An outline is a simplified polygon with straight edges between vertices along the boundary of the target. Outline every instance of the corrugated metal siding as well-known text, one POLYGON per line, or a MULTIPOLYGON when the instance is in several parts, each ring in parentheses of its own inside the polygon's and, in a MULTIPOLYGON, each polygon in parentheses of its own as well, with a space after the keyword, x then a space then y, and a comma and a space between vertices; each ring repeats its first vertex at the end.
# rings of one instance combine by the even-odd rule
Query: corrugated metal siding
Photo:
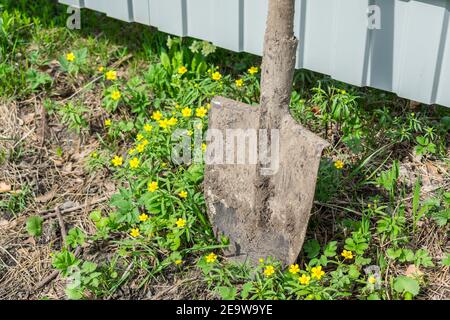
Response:
MULTIPOLYGON (((335 79, 359 86, 369 86, 397 93, 399 96, 430 104, 435 103, 450 107, 450 40, 449 23, 450 1, 444 0, 296 0, 295 33, 300 41, 296 68, 304 68, 329 75, 335 79), (381 8, 381 30, 368 30, 367 25, 368 6, 376 4, 381 8)), ((262 51, 268 0, 60 0, 60 2, 76 7, 93 9, 115 18, 130 22, 138 22, 156 27, 162 31, 179 36, 189 36, 210 41, 218 46, 235 51, 243 51, 260 55, 262 51)))

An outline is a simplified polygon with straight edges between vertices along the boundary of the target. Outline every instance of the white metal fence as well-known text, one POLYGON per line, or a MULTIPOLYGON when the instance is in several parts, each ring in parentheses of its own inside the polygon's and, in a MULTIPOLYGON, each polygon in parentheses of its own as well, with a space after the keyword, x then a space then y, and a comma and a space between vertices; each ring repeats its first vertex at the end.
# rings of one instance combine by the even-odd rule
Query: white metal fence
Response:
MULTIPOLYGON (((397 93, 399 96, 429 104, 436 103, 450 107, 450 36, 449 27, 450 1, 444 0, 296 0, 295 34, 300 40, 297 61, 297 68, 303 68, 330 75, 335 79, 358 86, 369 86, 397 93), (381 29, 371 29, 367 27, 369 6, 379 6, 381 29)), ((263 42, 268 0, 60 0, 60 2, 76 7, 93 9, 121 20, 151 25, 162 31, 179 36, 189 36, 213 42, 215 45, 235 51, 243 51, 261 55, 263 42)))

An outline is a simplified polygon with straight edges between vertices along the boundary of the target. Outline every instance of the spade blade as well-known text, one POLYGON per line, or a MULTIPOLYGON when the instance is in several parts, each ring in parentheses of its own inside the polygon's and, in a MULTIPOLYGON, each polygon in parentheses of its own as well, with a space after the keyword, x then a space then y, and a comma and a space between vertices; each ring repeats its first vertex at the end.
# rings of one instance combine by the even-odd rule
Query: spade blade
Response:
MULTIPOLYGON (((328 143, 296 122, 288 112, 282 119, 278 134, 277 167, 272 164, 273 170, 268 176, 269 185, 261 186, 257 182, 259 168, 253 160, 251 150, 256 150, 253 132, 259 132, 259 108, 217 96, 212 102, 209 117, 209 132, 215 133, 208 137, 204 186, 208 215, 217 237, 226 236, 230 241, 230 246, 226 253, 228 257, 236 261, 257 264, 260 258, 273 257, 285 264, 291 264, 296 260, 302 247, 314 197, 317 174, 323 149, 327 147, 328 143), (258 192, 266 192, 263 212, 256 209, 262 205, 256 200, 258 192), (245 150, 239 149, 239 145, 245 145, 245 150)), ((272 144, 276 141, 272 137, 272 144)))

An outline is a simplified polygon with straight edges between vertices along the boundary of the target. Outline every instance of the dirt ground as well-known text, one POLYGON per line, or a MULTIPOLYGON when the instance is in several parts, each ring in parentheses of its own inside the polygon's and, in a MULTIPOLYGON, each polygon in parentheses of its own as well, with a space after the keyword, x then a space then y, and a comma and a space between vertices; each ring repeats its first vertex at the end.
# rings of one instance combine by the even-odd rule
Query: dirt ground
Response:
MULTIPOLYGON (((22 214, 15 216, 7 212, 0 212, 0 299, 65 299, 65 282, 51 266, 51 253, 61 248, 62 232, 76 226, 88 234, 95 233, 95 227, 89 218, 89 213, 95 209, 106 210, 109 197, 117 191, 108 169, 88 170, 84 160, 100 146, 95 132, 102 122, 104 115, 98 104, 99 98, 93 94, 84 97, 86 105, 96 110, 89 121, 89 131, 81 134, 71 133, 54 117, 46 114, 39 96, 20 103, 3 101, 0 105, 0 150, 4 150, 13 161, 4 161, 0 168, 0 201, 8 194, 20 193, 29 185, 28 197, 22 214), (26 219, 34 214, 44 218, 43 235, 38 238, 30 237, 26 230, 26 219)), ((150 282, 141 290, 137 289, 140 277, 118 290, 108 298, 123 299, 176 299, 191 298, 212 299, 217 297, 207 290, 198 270, 191 270, 186 274, 168 273, 150 282)), ((445 164, 415 161, 412 155, 401 163, 401 175, 411 182, 411 187, 418 176, 422 177, 424 194, 433 192, 438 186, 450 186, 445 164)), ((333 225, 336 217, 344 213, 338 207, 346 205, 346 199, 334 205, 315 203, 311 220, 315 221, 308 230, 308 235, 326 241, 335 236, 333 225)), ((447 232, 424 220, 415 247, 427 249, 432 257, 444 257, 449 247, 447 232)), ((448 267, 440 266, 427 273, 428 285, 420 295, 419 299, 450 299, 450 276, 448 267)), ((85 257, 103 259, 108 257, 108 247, 100 247, 96 244, 88 243, 81 254, 85 257)), ((410 268, 401 271, 391 265, 387 274, 405 274, 418 271, 410 268)))

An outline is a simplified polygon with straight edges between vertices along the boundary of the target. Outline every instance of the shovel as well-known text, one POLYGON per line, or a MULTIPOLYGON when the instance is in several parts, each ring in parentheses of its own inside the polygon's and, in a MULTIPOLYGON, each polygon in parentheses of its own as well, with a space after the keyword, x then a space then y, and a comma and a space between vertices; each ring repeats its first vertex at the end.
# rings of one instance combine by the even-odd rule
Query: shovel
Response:
POLYGON ((295 262, 302 248, 314 197, 317 174, 322 152, 328 143, 296 122, 289 113, 289 107, 298 42, 293 33, 295 0, 269 0, 269 9, 264 44, 262 72, 260 106, 254 106, 216 96, 211 103, 205 160, 205 172, 204 189, 208 213, 215 234, 218 238, 227 237, 230 245, 225 253, 227 257, 238 262, 248 262, 254 265, 262 258, 272 257, 278 259, 285 265, 295 262))

